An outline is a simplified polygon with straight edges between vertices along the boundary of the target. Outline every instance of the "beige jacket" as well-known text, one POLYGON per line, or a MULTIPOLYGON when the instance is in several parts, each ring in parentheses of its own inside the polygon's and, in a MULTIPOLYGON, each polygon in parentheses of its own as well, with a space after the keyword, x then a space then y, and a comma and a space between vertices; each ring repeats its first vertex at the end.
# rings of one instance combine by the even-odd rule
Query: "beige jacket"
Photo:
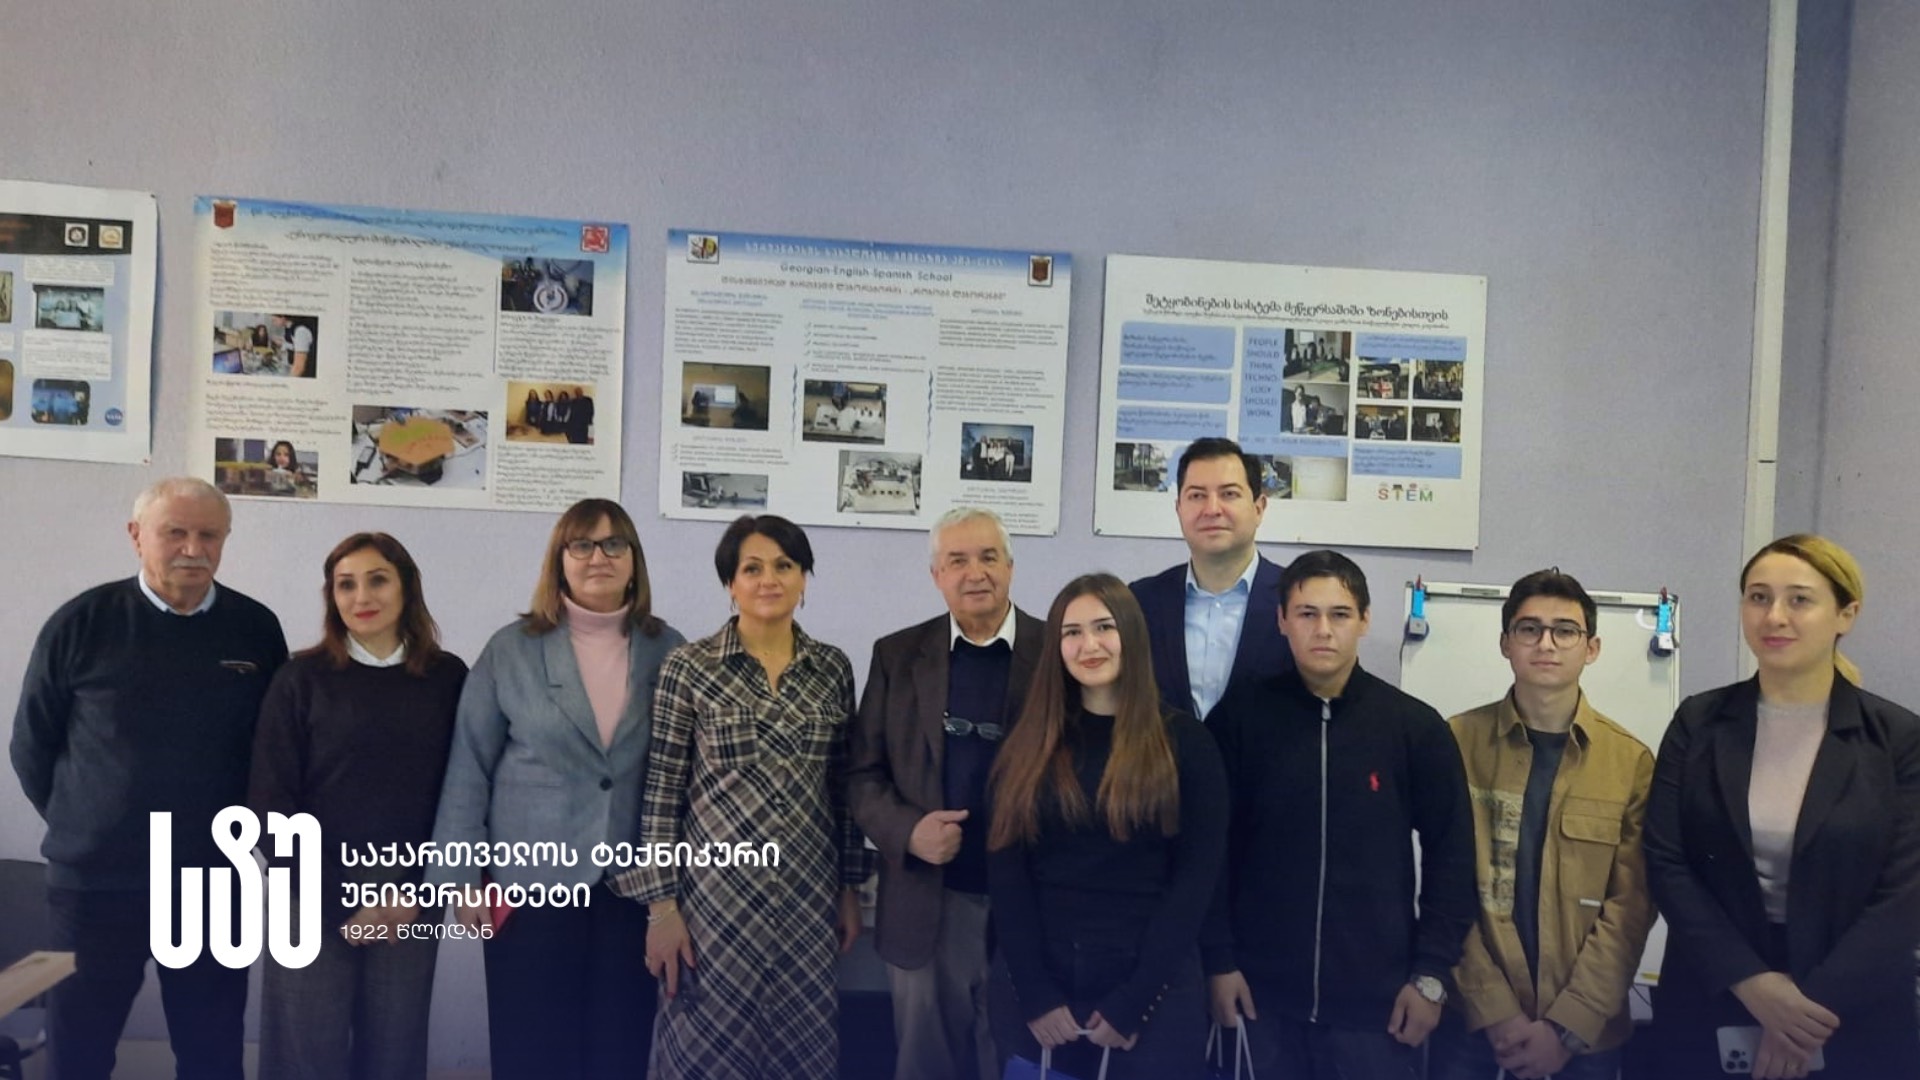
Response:
POLYGON ((1538 985, 1530 985, 1526 958, 1512 918, 1523 799, 1532 751, 1510 692, 1506 698, 1449 720, 1462 753, 1471 793, 1480 911, 1456 970, 1457 1002, 1473 1032, 1518 1015, 1556 1022, 1599 1051, 1620 1045, 1632 1030, 1627 997, 1655 916, 1640 842, 1654 768, 1653 754, 1629 732, 1592 709, 1583 695, 1577 708, 1568 745, 1552 789, 1540 869, 1538 985))

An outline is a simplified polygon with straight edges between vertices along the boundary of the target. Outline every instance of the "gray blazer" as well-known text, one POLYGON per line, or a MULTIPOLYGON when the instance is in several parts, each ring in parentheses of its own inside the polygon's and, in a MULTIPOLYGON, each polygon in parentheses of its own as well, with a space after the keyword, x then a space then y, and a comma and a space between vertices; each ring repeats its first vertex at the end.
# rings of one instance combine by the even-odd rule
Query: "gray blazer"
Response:
MULTIPOLYGON (((653 691, 662 662, 685 638, 669 626, 650 639, 636 630, 629 636, 631 696, 610 747, 604 749, 566 628, 530 637, 518 620, 495 633, 472 668, 460 698, 453 741, 434 828, 435 843, 559 843, 578 855, 573 868, 552 864, 491 866, 487 871, 498 884, 592 885, 609 872, 590 859, 594 845, 638 841, 641 791, 651 733, 653 691)), ((427 867, 429 883, 478 883, 479 867, 427 867)))

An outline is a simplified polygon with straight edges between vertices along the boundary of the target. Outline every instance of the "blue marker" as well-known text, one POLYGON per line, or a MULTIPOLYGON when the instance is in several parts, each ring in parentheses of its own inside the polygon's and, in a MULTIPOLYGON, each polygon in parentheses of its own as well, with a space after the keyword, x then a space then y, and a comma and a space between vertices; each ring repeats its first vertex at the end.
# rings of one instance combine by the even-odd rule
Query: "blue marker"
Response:
POLYGON ((1674 599, 1663 586, 1656 614, 1656 629, 1650 644, 1650 653, 1657 657, 1669 656, 1675 651, 1676 645, 1673 626, 1674 599))
POLYGON ((1422 640, 1429 634, 1429 625, 1424 615, 1424 604, 1426 597, 1422 578, 1417 577, 1411 593, 1410 610, 1405 630, 1407 640, 1422 640))

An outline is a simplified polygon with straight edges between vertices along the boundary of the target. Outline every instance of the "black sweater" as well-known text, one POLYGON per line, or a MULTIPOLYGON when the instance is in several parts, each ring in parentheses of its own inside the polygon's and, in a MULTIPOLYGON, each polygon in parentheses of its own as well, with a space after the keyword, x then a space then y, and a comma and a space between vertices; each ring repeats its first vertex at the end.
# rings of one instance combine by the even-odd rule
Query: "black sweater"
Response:
POLYGON ((1227 803, 1219 751, 1202 725, 1181 713, 1167 720, 1178 768, 1180 829, 1175 837, 1162 836, 1156 828, 1135 829, 1125 844, 1113 839, 1100 812, 1092 805, 1112 747, 1113 718, 1085 714, 1068 719, 1074 769, 1092 811, 1090 821, 1070 829, 1043 793, 1039 842, 1008 847, 988 855, 994 921, 1024 1018, 1031 1020, 1070 1003, 1083 1024, 1087 1004, 1123 1035, 1133 1036, 1149 1022, 1153 1007, 1182 963, 1192 963, 1225 846, 1227 803))
POLYGON ((172 858, 176 866, 228 865, 211 840, 211 819, 223 808, 244 803, 255 722, 270 679, 287 656, 279 622, 267 608, 233 589, 220 585, 212 608, 196 616, 160 611, 131 578, 94 587, 61 607, 41 629, 25 674, 11 742, 11 760, 27 797, 48 824, 44 844, 50 884, 62 888, 145 890, 148 886, 149 812, 173 814, 172 858))
POLYGON ((1248 978, 1259 1014, 1383 1031, 1395 998, 1412 974, 1432 975, 1448 983, 1477 910, 1474 837, 1464 768, 1453 736, 1435 710, 1356 667, 1341 697, 1324 706, 1294 670, 1231 690, 1208 719, 1226 762, 1233 797, 1227 866, 1202 945, 1208 974, 1239 970, 1248 978), (1412 839, 1419 832, 1421 855, 1417 920, 1412 839))
POLYGON ((466 665, 453 654, 440 653, 425 675, 412 675, 405 666, 377 667, 351 662, 339 669, 326 654, 310 653, 293 658, 277 675, 263 704, 254 748, 249 801, 264 822, 267 812, 314 814, 323 832, 321 867, 327 905, 339 901, 338 883, 419 880, 420 868, 342 867, 341 846, 350 845, 364 856, 364 845, 417 844, 431 839, 466 665))

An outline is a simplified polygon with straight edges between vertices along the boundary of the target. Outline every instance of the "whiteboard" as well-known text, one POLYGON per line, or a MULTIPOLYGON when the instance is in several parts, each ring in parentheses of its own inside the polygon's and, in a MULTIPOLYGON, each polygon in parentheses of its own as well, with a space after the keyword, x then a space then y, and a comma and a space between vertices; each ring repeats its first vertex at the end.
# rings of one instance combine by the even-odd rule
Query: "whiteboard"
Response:
MULTIPOLYGON (((1424 614, 1428 630, 1424 640, 1402 639, 1400 689, 1434 707, 1443 717, 1451 717, 1504 697, 1512 683, 1512 670, 1498 649, 1502 607, 1510 587, 1425 582, 1424 614)), ((1680 701, 1680 606, 1677 595, 1669 594, 1674 648, 1667 656, 1655 656, 1652 650, 1660 593, 1608 593, 1589 590, 1597 605, 1597 631, 1602 643, 1600 658, 1583 673, 1581 684, 1590 704, 1657 752, 1667 726, 1680 701)), ((1637 979, 1643 983, 1657 982, 1667 932, 1663 918, 1652 928, 1637 979)), ((1412 612, 1412 581, 1405 586, 1402 610, 1412 612)), ((1645 1018, 1645 1003, 1636 995, 1633 1004, 1636 1017, 1645 1018)))

